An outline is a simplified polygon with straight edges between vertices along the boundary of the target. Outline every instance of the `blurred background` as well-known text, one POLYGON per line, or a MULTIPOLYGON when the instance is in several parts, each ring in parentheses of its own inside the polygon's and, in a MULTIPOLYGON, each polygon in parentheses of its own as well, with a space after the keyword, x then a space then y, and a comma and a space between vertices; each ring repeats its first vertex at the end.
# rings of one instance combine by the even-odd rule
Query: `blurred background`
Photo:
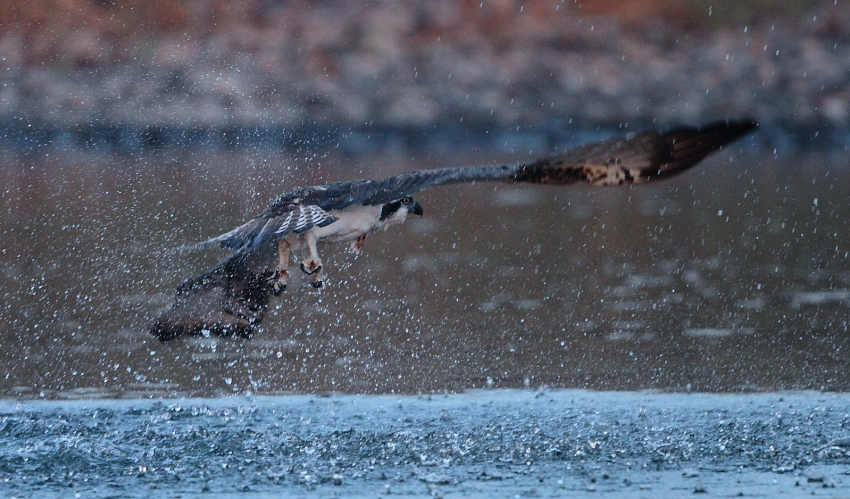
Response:
POLYGON ((777 2, 762 0, 551 0, 321 1, 5 0, 0 9, 0 146, 21 148, 68 142, 127 150, 163 145, 259 143, 285 146, 305 139, 320 149, 332 144, 350 152, 388 148, 451 148, 510 142, 551 147, 580 129, 659 126, 749 115, 770 126, 770 138, 780 146, 807 145, 818 130, 817 144, 845 145, 850 115, 850 47, 850 5, 836 0, 800 0, 777 2))
POLYGON ((0 3, 0 370, 0 396, 20 398, 142 397, 300 392, 410 393, 495 387, 548 387, 725 391, 795 389, 849 390, 847 312, 850 305, 850 169, 850 3, 839 1, 507 0, 407 1, 5 0, 0 3), (193 338, 163 345, 146 333, 152 319, 171 303, 176 285, 226 256, 221 251, 175 252, 175 248, 222 233, 262 210, 276 196, 299 185, 392 175, 410 169, 526 160, 582 143, 630 133, 736 118, 757 118, 760 130, 707 159, 700 167, 668 181, 626 190, 469 185, 421 193, 426 216, 370 239, 359 258, 333 246, 323 250, 329 285, 319 292, 299 281, 275 301, 254 340, 193 338))

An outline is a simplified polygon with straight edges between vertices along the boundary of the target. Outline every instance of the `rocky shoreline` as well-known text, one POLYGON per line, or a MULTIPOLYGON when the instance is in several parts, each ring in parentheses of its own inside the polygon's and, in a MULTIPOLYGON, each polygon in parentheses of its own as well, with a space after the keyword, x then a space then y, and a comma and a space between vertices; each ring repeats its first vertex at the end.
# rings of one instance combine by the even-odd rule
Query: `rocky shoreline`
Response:
POLYGON ((339 4, 329 1, 310 7, 298 3, 273 5, 245 21, 232 23, 227 30, 185 31, 114 45, 101 32, 83 29, 64 34, 63 51, 47 63, 34 60, 30 40, 22 30, 6 29, 0 36, 0 148, 29 149, 50 145, 106 146, 123 150, 170 145, 204 144, 285 146, 311 140, 338 142, 344 150, 452 146, 439 135, 486 144, 518 140, 522 146, 559 144, 581 130, 643 129, 750 116, 774 131, 772 141, 794 148, 808 143, 846 148, 850 137, 850 4, 831 2, 791 20, 772 22, 768 19, 749 25, 726 24, 715 29, 685 29, 663 20, 629 24, 615 18, 586 15, 576 5, 530 2, 530 8, 503 11, 445 2, 427 6, 393 0, 370 6, 339 4))

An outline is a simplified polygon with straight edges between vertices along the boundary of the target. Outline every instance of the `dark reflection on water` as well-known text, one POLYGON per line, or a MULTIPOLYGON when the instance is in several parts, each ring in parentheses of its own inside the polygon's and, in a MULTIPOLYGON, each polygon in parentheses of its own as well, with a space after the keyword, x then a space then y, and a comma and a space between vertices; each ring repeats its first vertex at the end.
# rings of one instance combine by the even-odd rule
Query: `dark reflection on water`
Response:
POLYGON ((486 156, 319 158, 301 159, 269 154, 157 154, 138 158, 55 152, 45 157, 5 156, 0 164, 2 214, 0 338, 0 395, 8 397, 61 397, 208 396, 244 392, 426 392, 486 387, 530 386, 723 391, 778 389, 849 390, 847 316, 850 303, 850 246, 847 157, 754 155, 733 147, 677 179, 631 189, 554 188, 481 185, 445 187, 419 194, 427 216, 371 238, 358 258, 340 246, 323 249, 330 286, 318 293, 302 281, 276 300, 255 340, 192 339, 163 345, 145 333, 151 318, 170 301, 176 284, 224 255, 217 251, 177 254, 173 248, 223 232, 263 208, 272 197, 294 185, 358 177, 379 177, 410 169, 494 161, 486 156))

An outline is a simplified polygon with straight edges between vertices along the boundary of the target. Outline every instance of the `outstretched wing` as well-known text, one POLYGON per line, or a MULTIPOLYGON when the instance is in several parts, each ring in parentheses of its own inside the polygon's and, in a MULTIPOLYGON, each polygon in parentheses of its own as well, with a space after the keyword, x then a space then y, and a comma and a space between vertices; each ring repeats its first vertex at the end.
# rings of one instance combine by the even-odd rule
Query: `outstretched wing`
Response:
POLYGON ((717 122, 702 128, 680 128, 664 134, 653 132, 640 135, 630 139, 622 139, 580 147, 526 164, 499 166, 482 166, 412 171, 362 186, 354 185, 359 195, 350 197, 351 202, 360 202, 371 205, 381 204, 408 196, 428 187, 468 182, 491 181, 515 183, 557 184, 586 183, 596 186, 605 186, 640 183, 677 174, 693 166, 713 152, 753 130, 757 125, 755 121, 717 122))

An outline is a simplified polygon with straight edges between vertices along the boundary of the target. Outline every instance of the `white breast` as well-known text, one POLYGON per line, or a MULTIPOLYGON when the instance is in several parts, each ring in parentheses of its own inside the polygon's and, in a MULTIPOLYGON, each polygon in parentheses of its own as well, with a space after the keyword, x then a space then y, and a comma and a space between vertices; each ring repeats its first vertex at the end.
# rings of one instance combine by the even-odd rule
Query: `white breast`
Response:
POLYGON ((364 234, 376 229, 380 223, 381 206, 353 206, 342 210, 328 212, 337 217, 337 221, 324 227, 314 227, 310 231, 314 233, 319 241, 326 242, 349 242, 364 234))

